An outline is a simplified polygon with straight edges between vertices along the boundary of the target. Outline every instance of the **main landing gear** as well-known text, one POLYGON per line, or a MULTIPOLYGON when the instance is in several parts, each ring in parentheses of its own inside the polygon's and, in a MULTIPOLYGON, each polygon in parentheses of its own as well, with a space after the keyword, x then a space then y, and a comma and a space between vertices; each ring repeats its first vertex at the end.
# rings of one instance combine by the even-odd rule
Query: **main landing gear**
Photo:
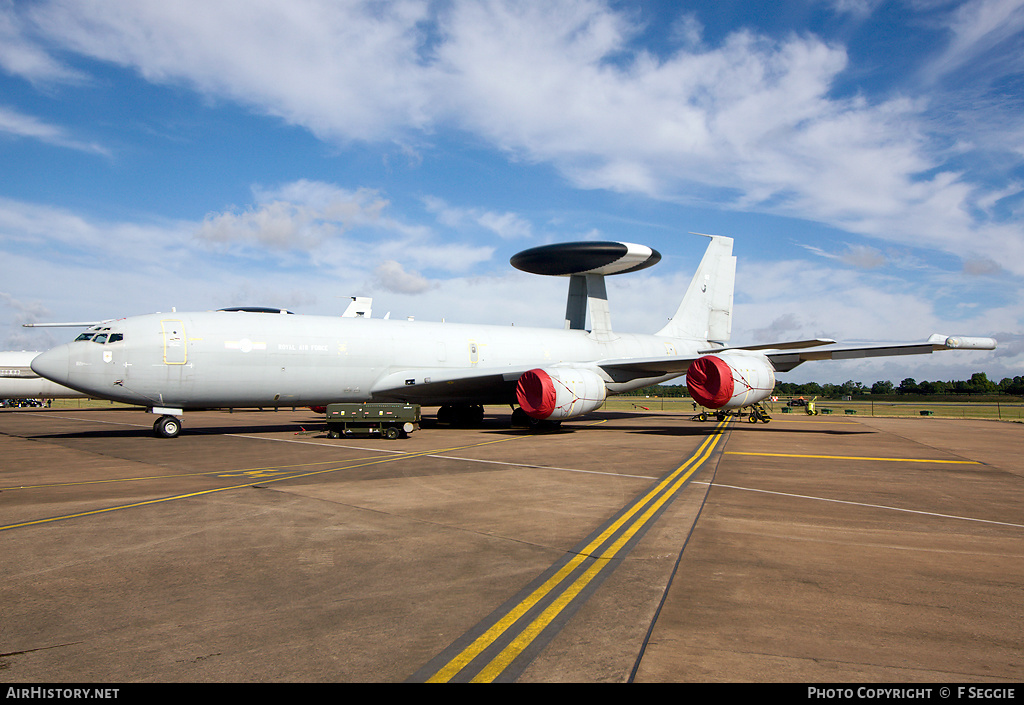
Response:
POLYGON ((481 405, 464 405, 450 404, 441 406, 437 413, 437 422, 459 428, 472 428, 479 427, 482 423, 484 415, 484 407, 481 405))
POLYGON ((520 407, 514 407, 511 419, 511 426, 514 428, 526 428, 534 432, 553 431, 559 430, 561 426, 561 421, 557 420, 541 420, 531 417, 520 407))
POLYGON ((178 436, 181 430, 181 422, 176 417, 169 415, 163 415, 156 420, 153 426, 154 435, 161 438, 174 438, 178 436))

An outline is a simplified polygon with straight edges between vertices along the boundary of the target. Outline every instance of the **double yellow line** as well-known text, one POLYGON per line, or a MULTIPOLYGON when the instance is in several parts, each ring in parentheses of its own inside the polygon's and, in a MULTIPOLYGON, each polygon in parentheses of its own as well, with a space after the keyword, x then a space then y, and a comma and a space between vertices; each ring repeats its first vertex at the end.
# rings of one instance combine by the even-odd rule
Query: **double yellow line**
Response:
POLYGON ((729 421, 728 417, 717 425, 714 433, 708 436, 695 453, 673 472, 630 506, 553 575, 521 601, 516 604, 470 644, 427 678, 427 682, 447 682, 456 677, 473 682, 491 682, 500 676, 580 594, 592 581, 608 568, 624 548, 674 496, 711 455, 723 436, 722 431, 729 421), (488 660, 477 670, 463 671, 489 649, 493 652, 499 639, 508 642, 499 652, 488 660), (548 605, 537 616, 526 620, 522 619, 546 600, 548 605), (522 624, 508 637, 505 633, 522 620, 522 624), (589 559, 592 564, 583 569, 589 559), (569 580, 577 572, 575 579, 569 580))

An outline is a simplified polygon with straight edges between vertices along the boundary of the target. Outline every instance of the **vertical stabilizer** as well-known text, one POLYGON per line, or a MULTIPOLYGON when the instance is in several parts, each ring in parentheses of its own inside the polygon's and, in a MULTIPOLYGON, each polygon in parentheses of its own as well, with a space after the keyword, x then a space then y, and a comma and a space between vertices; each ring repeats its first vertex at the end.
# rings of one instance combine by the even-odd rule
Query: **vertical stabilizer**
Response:
POLYGON ((732 238, 720 236, 706 236, 712 239, 678 309, 670 321, 657 335, 664 336, 696 339, 727 343, 731 336, 731 321, 735 275, 736 259, 732 254, 732 238))

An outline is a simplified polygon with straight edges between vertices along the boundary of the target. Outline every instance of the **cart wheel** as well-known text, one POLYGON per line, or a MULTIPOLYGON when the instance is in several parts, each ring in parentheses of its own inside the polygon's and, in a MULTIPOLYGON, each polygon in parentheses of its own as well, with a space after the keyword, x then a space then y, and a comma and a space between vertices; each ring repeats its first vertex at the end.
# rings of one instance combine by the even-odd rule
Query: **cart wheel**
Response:
POLYGON ((399 435, 398 429, 394 427, 387 427, 382 430, 382 434, 386 439, 391 440, 397 439, 399 435))

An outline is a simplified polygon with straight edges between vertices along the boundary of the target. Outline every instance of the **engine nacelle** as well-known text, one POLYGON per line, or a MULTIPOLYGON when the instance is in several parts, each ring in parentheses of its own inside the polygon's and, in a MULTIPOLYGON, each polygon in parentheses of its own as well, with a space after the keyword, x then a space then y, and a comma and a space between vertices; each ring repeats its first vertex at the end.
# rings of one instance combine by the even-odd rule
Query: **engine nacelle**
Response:
POLYGON ((732 353, 724 353, 716 355, 709 355, 699 358, 690 364, 686 377, 687 387, 692 397, 702 406, 713 409, 736 409, 756 403, 768 397, 773 391, 775 384, 775 372, 770 362, 764 356, 732 353))
POLYGON ((605 402, 607 392, 604 380, 594 372, 582 369, 566 368, 539 369, 526 371, 520 378, 516 390, 517 401, 525 413, 533 418, 541 420, 559 420, 573 418, 598 408, 605 402))

